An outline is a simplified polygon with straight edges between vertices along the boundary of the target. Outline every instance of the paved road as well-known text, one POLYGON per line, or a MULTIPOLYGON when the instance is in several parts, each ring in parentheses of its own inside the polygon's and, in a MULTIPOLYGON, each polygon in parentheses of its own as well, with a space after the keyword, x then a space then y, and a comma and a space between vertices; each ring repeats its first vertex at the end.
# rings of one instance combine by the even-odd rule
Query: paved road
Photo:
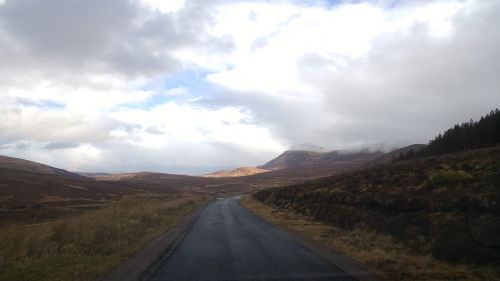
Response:
POLYGON ((267 223, 240 206, 236 198, 228 198, 219 200, 206 207, 182 242, 156 273, 151 280, 249 280, 335 280, 350 281, 355 280, 336 267, 290 239, 288 234, 267 223))

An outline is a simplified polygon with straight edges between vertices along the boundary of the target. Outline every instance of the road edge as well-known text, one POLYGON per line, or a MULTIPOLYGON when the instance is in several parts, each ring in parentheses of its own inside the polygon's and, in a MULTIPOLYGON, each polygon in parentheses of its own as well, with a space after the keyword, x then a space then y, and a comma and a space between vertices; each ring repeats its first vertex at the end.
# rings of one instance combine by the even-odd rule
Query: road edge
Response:
POLYGON ((144 246, 140 251, 136 253, 129 259, 116 266, 109 274, 100 280, 103 281, 144 281, 149 280, 163 263, 172 253, 175 249, 182 241, 205 208, 215 200, 210 200, 203 204, 186 216, 178 223, 173 226, 163 233, 153 239, 144 246))
POLYGON ((275 224, 254 212, 250 209, 241 204, 240 200, 238 200, 238 204, 243 208, 266 222, 289 234, 290 238, 295 242, 341 269, 343 271, 359 281, 380 281, 379 277, 375 274, 368 271, 361 266, 360 263, 348 256, 340 252, 330 248, 328 248, 318 242, 303 234, 291 229, 275 224))

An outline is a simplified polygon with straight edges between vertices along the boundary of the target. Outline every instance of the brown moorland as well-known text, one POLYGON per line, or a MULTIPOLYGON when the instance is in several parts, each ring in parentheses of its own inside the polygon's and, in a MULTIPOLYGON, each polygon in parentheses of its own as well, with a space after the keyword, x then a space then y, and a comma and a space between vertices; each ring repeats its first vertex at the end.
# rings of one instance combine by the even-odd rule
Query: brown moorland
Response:
POLYGON ((22 223, 27 224, 36 223, 79 213, 83 211, 98 209, 121 197, 138 193, 151 192, 159 194, 170 194, 178 190, 167 186, 157 187, 151 184, 145 185, 139 185, 126 182, 99 181, 60 169, 54 168, 43 164, 15 158, 0 156, 0 226, 12 223, 22 223))
POLYGON ((460 153, 420 158, 388 164, 382 164, 325 178, 285 187, 279 187, 263 190, 254 194, 253 198, 277 209, 289 210, 293 212, 344 230, 372 232, 388 236, 396 242, 421 255, 430 255, 438 259, 459 264, 488 264, 498 266, 500 259, 500 173, 500 146, 489 148, 465 151, 460 153))
POLYGON ((500 280, 497 269, 493 266, 484 266, 461 264, 462 265, 453 264, 440 260, 426 254, 421 254, 395 241, 394 237, 368 230, 340 228, 330 224, 314 221, 309 217, 295 213, 291 210, 283 209, 276 209, 253 199, 248 195, 241 200, 242 205, 264 219, 276 225, 293 232, 299 236, 313 241, 320 246, 348 256, 355 260, 365 269, 376 274, 382 280, 392 281, 453 280, 471 281, 482 280, 500 280))
POLYGON ((209 195, 230 195, 253 192, 264 188, 288 185, 349 170, 358 169, 378 163, 388 161, 405 149, 385 154, 378 152, 345 152, 307 153, 303 151, 288 151, 264 165, 273 166, 271 171, 258 168, 242 168, 226 173, 216 173, 210 177, 206 177, 146 172, 113 174, 105 173, 85 173, 77 174, 31 161, 4 156, 0 156, 0 226, 12 223, 35 223, 79 213, 81 211, 98 209, 123 196, 140 193, 165 194, 175 192, 184 192, 209 195), (311 154, 317 155, 310 159, 311 154), (282 167, 283 162, 287 165, 282 167))

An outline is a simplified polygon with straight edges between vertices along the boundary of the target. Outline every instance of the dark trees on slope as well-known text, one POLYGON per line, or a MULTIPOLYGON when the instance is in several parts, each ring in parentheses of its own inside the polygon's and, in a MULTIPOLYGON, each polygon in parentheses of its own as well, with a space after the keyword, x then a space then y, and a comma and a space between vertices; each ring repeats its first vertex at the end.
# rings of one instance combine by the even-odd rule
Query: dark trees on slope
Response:
POLYGON ((500 109, 495 109, 485 116, 481 117, 479 121, 473 121, 472 119, 468 122, 457 124, 431 140, 426 148, 416 152, 411 151, 398 157, 397 160, 402 160, 409 159, 421 156, 435 155, 459 152, 470 149, 476 149, 494 146, 500 144, 500 109))

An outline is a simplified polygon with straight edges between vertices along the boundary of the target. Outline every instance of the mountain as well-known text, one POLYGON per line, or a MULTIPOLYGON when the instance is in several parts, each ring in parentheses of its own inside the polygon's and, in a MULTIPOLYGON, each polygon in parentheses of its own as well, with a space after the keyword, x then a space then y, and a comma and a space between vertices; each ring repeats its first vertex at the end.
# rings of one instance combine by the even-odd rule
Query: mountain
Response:
POLYGON ((318 161, 321 157, 321 153, 309 151, 297 150, 293 150, 291 151, 286 151, 277 157, 264 164, 265 165, 258 166, 258 168, 272 170, 279 170, 294 167, 301 165, 313 163, 318 161))
POLYGON ((233 177, 248 176, 263 173, 268 172, 271 170, 254 167, 242 167, 229 171, 220 171, 204 175, 201 177, 211 177, 216 178, 229 177, 233 177))
POLYGON ((397 149, 388 153, 383 153, 379 151, 373 152, 363 150, 358 152, 337 150, 328 152, 317 152, 302 150, 294 150, 286 151, 277 157, 262 165, 257 167, 244 167, 229 171, 220 171, 201 176, 207 178, 232 178, 237 181, 239 177, 245 176, 247 178, 241 180, 247 183, 264 185, 269 184, 274 186, 293 182, 297 182, 313 178, 321 177, 382 163, 389 163, 402 154, 412 150, 417 151, 423 148, 426 145, 417 144, 397 149))
POLYGON ((384 154, 378 151, 376 152, 363 151, 357 152, 353 152, 337 150, 323 153, 298 150, 293 150, 291 151, 286 151, 277 157, 266 163, 263 165, 257 167, 261 169, 272 170, 278 170, 303 167, 320 166, 329 166, 337 164, 352 164, 356 163, 367 162, 384 154))

